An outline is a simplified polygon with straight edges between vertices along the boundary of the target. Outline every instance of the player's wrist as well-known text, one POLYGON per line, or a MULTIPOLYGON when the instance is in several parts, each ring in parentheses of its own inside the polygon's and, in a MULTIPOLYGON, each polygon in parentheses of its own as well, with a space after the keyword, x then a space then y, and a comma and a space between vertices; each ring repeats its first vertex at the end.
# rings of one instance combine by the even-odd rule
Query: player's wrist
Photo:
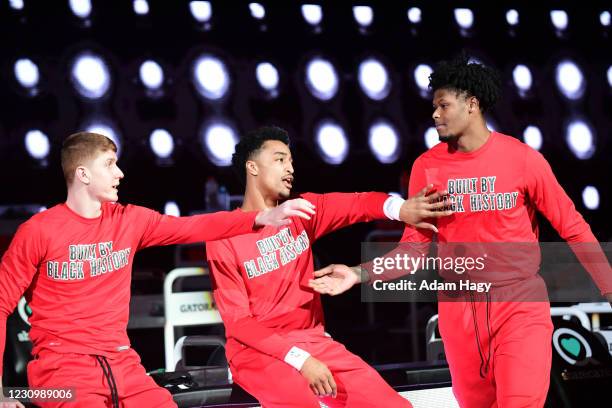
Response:
POLYGON ((385 215, 388 218, 392 220, 400 221, 400 210, 402 206, 405 201, 403 198, 397 196, 391 195, 386 199, 383 205, 383 211, 385 215))
POLYGON ((370 282, 370 278, 366 268, 364 268, 360 265, 355 266, 351 267, 351 269, 356 277, 357 278, 357 282, 355 283, 361 284, 368 283, 370 282))
POLYGON ((367 274, 364 275, 364 272, 359 264, 358 266, 349 267, 352 271, 356 278, 356 283, 360 284, 364 282, 364 279, 368 280, 367 279, 367 274))
POLYGON ((288 364, 295 368, 296 370, 300 371, 306 361, 310 357, 310 353, 300 348, 293 346, 287 353, 285 356, 284 361, 288 364))

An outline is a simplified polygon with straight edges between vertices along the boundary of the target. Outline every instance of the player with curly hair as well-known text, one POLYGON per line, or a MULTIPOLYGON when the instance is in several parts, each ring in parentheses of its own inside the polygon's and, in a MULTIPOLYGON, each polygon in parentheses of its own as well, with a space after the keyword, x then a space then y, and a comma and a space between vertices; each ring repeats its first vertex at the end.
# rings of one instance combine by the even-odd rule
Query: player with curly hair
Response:
MULTIPOLYGON (((494 249, 502 255, 512 252, 512 265, 503 265, 502 269, 490 268, 480 277, 494 284, 493 291, 482 297, 468 291, 452 301, 439 293, 439 327, 452 377, 453 391, 461 407, 540 407, 544 405, 548 391, 552 356, 551 337, 553 328, 545 284, 538 274, 539 262, 537 210, 546 217, 562 238, 566 240, 608 301, 612 301, 612 271, 590 228, 556 179, 549 164, 541 154, 515 138, 488 129, 484 113, 493 107, 500 95, 500 81, 498 73, 493 69, 478 63, 472 63, 463 55, 453 60, 440 63, 430 77, 430 87, 433 91, 433 118, 441 143, 421 155, 413 164, 409 184, 409 195, 430 184, 435 188, 448 190, 452 216, 437 220, 437 243, 447 248, 457 243, 478 243, 473 246, 461 244, 469 250, 477 246, 494 249), (516 247, 534 249, 528 253, 516 253, 516 247)), ((317 278, 309 284, 320 293, 337 295, 363 279, 360 271, 343 265, 334 265, 315 272, 317 278)), ((421 247, 433 241, 433 231, 406 226, 401 242, 412 243, 421 247)))

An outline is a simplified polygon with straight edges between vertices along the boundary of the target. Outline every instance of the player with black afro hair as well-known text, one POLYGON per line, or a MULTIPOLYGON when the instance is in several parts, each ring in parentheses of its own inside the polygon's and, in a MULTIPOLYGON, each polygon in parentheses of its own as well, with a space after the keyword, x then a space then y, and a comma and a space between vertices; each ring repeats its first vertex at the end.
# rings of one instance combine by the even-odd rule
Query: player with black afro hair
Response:
MULTIPOLYGON (((438 324, 452 380, 453 393, 460 407, 519 407, 542 408, 546 401, 550 381, 553 327, 545 282, 538 274, 541 256, 538 241, 537 212, 545 217, 564 240, 568 242, 607 300, 612 303, 612 273, 606 257, 587 223, 556 178, 550 165, 540 153, 516 138, 488 128, 483 114, 492 108, 500 96, 500 79, 495 69, 471 62, 463 55, 453 60, 440 63, 430 77, 430 86, 433 91, 433 119, 441 141, 420 155, 413 163, 408 188, 409 197, 428 184, 438 191, 448 190, 447 200, 454 215, 437 221, 437 235, 421 228, 406 227, 400 243, 416 245, 422 253, 427 253, 429 243, 437 242, 438 258, 448 255, 457 260, 457 249, 487 258, 483 265, 463 275, 465 271, 440 268, 440 276, 449 282, 487 282, 491 286, 482 293, 472 287, 461 293, 438 292, 438 324)), ((350 280, 345 266, 334 264, 332 273, 328 267, 314 273, 318 280, 311 286, 320 293, 336 295, 350 288, 359 277, 350 280)))
POLYGON ((439 64, 429 78, 430 81, 429 86, 434 92, 439 89, 443 89, 452 90, 467 97, 475 96, 478 100, 480 109, 483 113, 489 111, 495 104, 500 96, 500 88, 501 84, 499 73, 494 69, 478 63, 470 62, 466 54, 462 54, 452 61, 444 61, 439 64))
MULTIPOLYGON (((429 78, 429 86, 434 92, 434 118, 441 141, 457 143, 462 135, 466 133, 472 133, 478 129, 487 131, 486 124, 483 114, 491 109, 499 98, 501 84, 498 72, 494 69, 478 63, 469 62, 468 57, 462 54, 453 60, 440 62, 429 78)), ((484 136, 484 132, 478 132, 480 136, 484 136)), ((459 148, 462 146, 453 146, 459 148)))

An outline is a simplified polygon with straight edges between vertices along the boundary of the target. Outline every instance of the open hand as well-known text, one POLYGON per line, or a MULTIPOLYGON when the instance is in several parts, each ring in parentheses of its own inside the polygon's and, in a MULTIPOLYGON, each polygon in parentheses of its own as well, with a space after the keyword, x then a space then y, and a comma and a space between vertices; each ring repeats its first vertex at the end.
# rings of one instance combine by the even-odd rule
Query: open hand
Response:
POLYGON ((315 215, 315 205, 304 199, 299 198, 286 201, 274 208, 260 211, 255 220, 256 225, 259 226, 269 225, 278 226, 286 225, 291 223, 290 217, 294 217, 295 216, 309 220, 311 219, 310 215, 315 215))
POLYGON ((407 199, 400 208, 400 220, 407 224, 420 228, 433 230, 434 232, 438 232, 436 226, 425 220, 449 216, 454 212, 445 208, 449 207, 448 192, 444 190, 427 195, 433 188, 432 183, 423 189, 416 195, 407 199))
POLYGON ((310 279, 308 285, 320 294, 335 295, 341 294, 349 289, 354 285, 361 282, 361 271, 359 267, 352 268, 342 264, 333 264, 314 272, 315 279, 310 279))

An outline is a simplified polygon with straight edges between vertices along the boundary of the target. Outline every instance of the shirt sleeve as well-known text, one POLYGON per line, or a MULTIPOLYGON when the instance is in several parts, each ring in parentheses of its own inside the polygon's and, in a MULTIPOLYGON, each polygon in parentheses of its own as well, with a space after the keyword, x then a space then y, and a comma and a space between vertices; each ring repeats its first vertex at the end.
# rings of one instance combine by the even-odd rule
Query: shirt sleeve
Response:
POLYGON ((183 217, 177 217, 161 214, 153 210, 144 207, 132 206, 132 211, 135 211, 140 222, 144 227, 139 248, 144 248, 152 246, 179 244, 218 240, 252 232, 255 226, 256 211, 244 212, 240 211, 220 212, 183 217))
POLYGON ((388 194, 377 192, 367 192, 363 193, 334 193, 320 194, 308 193, 303 195, 303 198, 314 204, 316 213, 310 220, 304 223, 309 235, 313 241, 327 234, 336 230, 355 223, 364 222, 380 219, 388 219, 384 211, 384 205, 389 196, 388 194))
POLYGON ((31 283, 37 271, 42 258, 41 232, 38 226, 31 222, 26 222, 19 227, 0 263, 0 367, 3 367, 3 357, 6 341, 6 324, 8 316, 13 312, 20 298, 31 283))
POLYGON ((541 154, 526 145, 525 175, 526 179, 525 185, 527 197, 535 206, 549 221, 563 239, 567 241, 581 263, 593 279, 603 294, 612 293, 612 271, 606 257, 601 248, 590 227, 583 217, 576 209, 574 204, 557 180, 549 164, 541 154))
POLYGON ((294 344, 280 335, 273 329, 268 328, 259 323, 251 313, 247 291, 239 267, 236 263, 232 248, 225 241, 207 242, 207 256, 213 282, 213 291, 216 304, 220 313, 226 329, 226 337, 233 338, 245 345, 283 361, 294 344))

